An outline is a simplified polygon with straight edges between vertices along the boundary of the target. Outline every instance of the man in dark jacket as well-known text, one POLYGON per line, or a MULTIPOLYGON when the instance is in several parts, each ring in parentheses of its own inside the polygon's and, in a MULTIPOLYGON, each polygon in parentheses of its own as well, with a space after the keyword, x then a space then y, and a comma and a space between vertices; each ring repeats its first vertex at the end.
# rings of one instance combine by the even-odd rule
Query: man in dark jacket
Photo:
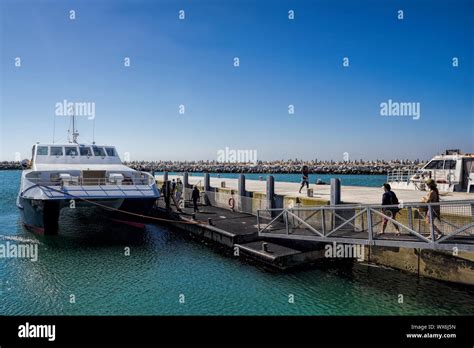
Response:
MULTIPOLYGON (((391 190, 391 186, 386 182, 383 186, 384 192, 382 198, 382 205, 398 205, 399 203, 398 199, 395 193, 391 190)), ((401 209, 392 207, 383 210, 383 213, 394 220, 396 220, 396 215, 401 209)), ((384 217, 383 219, 382 230, 381 235, 385 232, 386 227, 389 220, 384 217)), ((399 236, 400 234, 399 226, 394 223, 395 228, 397 231, 396 235, 399 236)))
POLYGON ((192 193, 192 197, 191 197, 193 201, 194 211, 194 212, 198 212, 199 211, 197 203, 198 199, 199 201, 200 196, 200 192, 196 185, 194 187, 192 193))

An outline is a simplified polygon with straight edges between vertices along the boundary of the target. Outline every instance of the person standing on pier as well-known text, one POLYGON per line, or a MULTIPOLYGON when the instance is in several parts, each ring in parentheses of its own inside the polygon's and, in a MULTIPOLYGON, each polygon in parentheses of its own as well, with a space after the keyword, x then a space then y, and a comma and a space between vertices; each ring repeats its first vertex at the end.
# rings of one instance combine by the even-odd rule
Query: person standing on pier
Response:
POLYGON ((171 188, 171 192, 174 194, 176 187, 176 183, 175 179, 172 179, 171 188))
POLYGON ((302 181, 301 186, 299 190, 299 193, 301 193, 301 191, 306 184, 307 189, 309 189, 309 171, 308 166, 304 165, 302 169, 302 181))
POLYGON ((183 191, 183 185, 180 179, 181 178, 178 178, 176 183, 176 187, 175 194, 176 202, 178 202, 179 203, 181 199, 183 191))
MULTIPOLYGON (((398 205, 399 203, 398 199, 395 193, 391 190, 391 186, 386 182, 383 186, 384 192, 382 198, 382 205, 398 205)), ((401 209, 392 207, 383 210, 384 214, 391 218, 391 219, 396 220, 396 215, 401 209)), ((388 223, 388 218, 384 217, 383 219, 382 230, 380 234, 384 234, 388 223)), ((396 231, 396 236, 400 236, 400 230, 398 225, 394 223, 395 228, 397 232, 396 231)))
POLYGON ((200 197, 200 192, 196 185, 194 187, 192 193, 192 197, 191 197, 193 202, 194 212, 199 212, 199 211, 198 207, 197 202, 200 197))

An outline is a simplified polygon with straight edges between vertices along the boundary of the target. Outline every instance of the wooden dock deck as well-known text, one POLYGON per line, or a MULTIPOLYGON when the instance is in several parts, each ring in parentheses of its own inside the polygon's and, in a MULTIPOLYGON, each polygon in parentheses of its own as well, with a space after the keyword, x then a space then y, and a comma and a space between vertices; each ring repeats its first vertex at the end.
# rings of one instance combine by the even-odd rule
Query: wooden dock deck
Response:
POLYGON ((187 206, 179 213, 173 205, 173 214, 167 214, 163 200, 159 200, 158 207, 160 214, 167 217, 171 216, 177 221, 174 225, 196 237, 208 240, 228 248, 233 255, 237 249, 238 256, 244 259, 250 259, 282 270, 309 263, 323 257, 322 246, 318 243, 304 243, 297 241, 278 241, 273 238, 259 238, 258 233, 258 228, 255 215, 238 212, 211 206, 199 206, 199 212, 194 213, 192 207, 187 206), (196 221, 202 222, 202 224, 180 224, 179 221, 187 222, 196 221), (266 250, 263 250, 262 243, 266 243, 266 250), (211 218, 211 224, 208 223, 211 218))

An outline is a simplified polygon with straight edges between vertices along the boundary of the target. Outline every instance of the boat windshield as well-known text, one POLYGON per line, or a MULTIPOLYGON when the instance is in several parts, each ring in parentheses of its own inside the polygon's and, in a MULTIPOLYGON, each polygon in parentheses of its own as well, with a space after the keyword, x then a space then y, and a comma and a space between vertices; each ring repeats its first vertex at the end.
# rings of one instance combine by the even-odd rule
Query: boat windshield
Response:
POLYGON ((444 161, 442 160, 433 160, 426 165, 424 169, 443 169, 444 161))
POLYGON ((100 156, 104 157, 106 156, 105 152, 103 148, 94 146, 93 149, 94 155, 96 156, 100 156))
POLYGON ((36 154, 40 156, 47 156, 48 154, 48 147, 46 146, 38 146, 37 151, 37 153, 36 154))
POLYGON ((108 156, 112 156, 113 157, 117 156, 115 149, 116 148, 105 148, 106 151, 108 156))
POLYGON ((80 155, 83 156, 88 156, 88 157, 92 156, 92 152, 90 147, 80 147, 80 155))
POLYGON ((63 148, 61 147, 56 146, 52 146, 51 149, 51 156, 63 156, 63 148))
POLYGON ((444 169, 455 169, 456 167, 456 161, 454 160, 446 160, 444 165, 444 169))
POLYGON ((67 146, 69 147, 65 147, 65 152, 66 156, 77 156, 78 154, 77 147, 71 147, 67 146))

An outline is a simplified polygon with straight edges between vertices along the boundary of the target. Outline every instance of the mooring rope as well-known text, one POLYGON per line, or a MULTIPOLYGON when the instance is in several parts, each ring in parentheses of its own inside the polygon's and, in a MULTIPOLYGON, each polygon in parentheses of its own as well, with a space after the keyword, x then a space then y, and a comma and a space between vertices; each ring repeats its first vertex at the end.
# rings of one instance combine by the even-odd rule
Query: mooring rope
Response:
POLYGON ((65 194, 73 199, 78 199, 91 204, 101 207, 105 209, 127 214, 134 216, 157 221, 177 223, 186 224, 203 225, 208 223, 198 220, 192 221, 184 221, 168 219, 155 217, 142 214, 135 213, 123 210, 116 208, 109 207, 94 201, 89 200, 85 198, 71 194, 67 192, 50 187, 46 185, 37 184, 33 185, 41 188, 45 188, 54 192, 65 194))

